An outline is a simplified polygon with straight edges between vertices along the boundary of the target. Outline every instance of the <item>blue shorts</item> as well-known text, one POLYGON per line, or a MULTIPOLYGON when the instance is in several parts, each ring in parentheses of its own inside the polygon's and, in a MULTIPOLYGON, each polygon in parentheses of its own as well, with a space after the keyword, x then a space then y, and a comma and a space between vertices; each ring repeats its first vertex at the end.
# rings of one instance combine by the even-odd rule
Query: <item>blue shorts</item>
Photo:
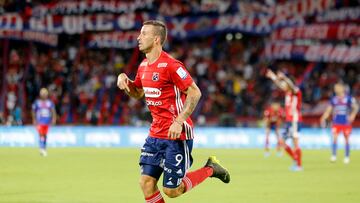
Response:
POLYGON ((299 137, 299 133, 301 130, 301 126, 302 124, 298 122, 292 123, 294 122, 286 122, 285 125, 285 129, 283 133, 283 139, 285 140, 289 138, 297 138, 299 137))
POLYGON ((163 186, 169 188, 177 188, 181 183, 183 178, 188 170, 192 164, 193 160, 191 154, 192 149, 193 145, 193 140, 172 140, 160 139, 151 137, 147 137, 146 141, 141 150, 141 154, 139 163, 141 167, 141 175, 147 175, 153 177, 158 180, 163 172, 164 173, 163 182, 163 186))

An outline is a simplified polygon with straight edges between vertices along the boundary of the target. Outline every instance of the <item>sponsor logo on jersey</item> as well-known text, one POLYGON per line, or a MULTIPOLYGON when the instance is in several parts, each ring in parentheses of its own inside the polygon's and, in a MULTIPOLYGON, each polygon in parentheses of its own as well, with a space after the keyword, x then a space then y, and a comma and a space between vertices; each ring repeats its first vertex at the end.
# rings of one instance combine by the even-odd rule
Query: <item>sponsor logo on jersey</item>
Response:
POLYGON ((154 156, 154 154, 146 152, 141 152, 141 156, 145 156, 152 157, 154 156))
POLYGON ((143 88, 145 96, 146 97, 153 98, 157 98, 161 96, 161 92, 158 88, 144 87, 143 88))
POLYGON ((159 79, 159 73, 157 72, 153 72, 152 79, 154 81, 158 81, 159 79))
POLYGON ((162 105, 162 102, 161 101, 147 100, 146 101, 147 106, 158 106, 162 105))
POLYGON ((176 172, 178 175, 182 175, 183 173, 181 169, 180 169, 176 172))
POLYGON ((160 63, 156 66, 159 68, 163 68, 167 67, 168 63, 160 63))
POLYGON ((172 173, 172 169, 170 169, 165 166, 163 167, 165 168, 163 168, 165 172, 170 173, 172 173))
POLYGON ((144 62, 140 63, 139 67, 140 66, 147 66, 147 62, 144 62))
POLYGON ((187 76, 187 72, 181 67, 179 67, 176 72, 179 76, 180 78, 185 79, 187 76))

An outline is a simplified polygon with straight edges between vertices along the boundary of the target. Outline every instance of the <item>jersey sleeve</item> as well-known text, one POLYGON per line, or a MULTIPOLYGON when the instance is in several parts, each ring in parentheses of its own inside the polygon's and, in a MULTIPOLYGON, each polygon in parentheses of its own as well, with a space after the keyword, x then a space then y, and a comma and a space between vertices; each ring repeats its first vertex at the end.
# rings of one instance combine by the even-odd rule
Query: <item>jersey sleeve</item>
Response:
POLYGON ((142 84, 140 76, 141 68, 139 67, 133 83, 136 88, 142 88, 142 84))
POLYGON ((176 62, 169 66, 168 70, 170 77, 173 82, 181 91, 185 91, 193 82, 193 80, 189 73, 186 69, 182 63, 176 62))
POLYGON ((333 96, 331 99, 330 97, 329 104, 330 106, 334 106, 335 104, 335 100, 334 102, 335 98, 333 96))

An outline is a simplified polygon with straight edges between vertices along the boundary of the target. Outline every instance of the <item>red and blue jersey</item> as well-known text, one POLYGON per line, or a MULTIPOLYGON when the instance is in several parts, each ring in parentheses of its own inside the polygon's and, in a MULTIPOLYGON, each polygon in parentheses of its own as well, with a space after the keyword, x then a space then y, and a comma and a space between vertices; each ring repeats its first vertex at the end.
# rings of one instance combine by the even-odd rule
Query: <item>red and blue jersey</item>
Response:
POLYGON ((51 100, 47 99, 45 100, 37 99, 32 106, 32 108, 35 114, 35 117, 37 124, 42 125, 47 125, 51 124, 52 120, 52 109, 55 109, 54 104, 51 100))
MULTIPOLYGON (((163 51, 158 59, 150 65, 145 58, 139 66, 134 83, 137 88, 142 88, 144 91, 146 103, 151 113, 153 120, 150 129, 150 136, 153 137, 163 139, 169 139, 167 135, 169 129, 175 118, 179 115, 183 108, 185 102, 186 96, 184 92, 193 82, 193 80, 183 63, 171 57, 170 55, 163 51)), ((193 133, 193 122, 189 116, 184 123, 180 139, 183 140, 189 140, 194 138, 193 133)))
POLYGON ((349 95, 348 95, 344 97, 333 96, 330 100, 330 105, 332 106, 333 110, 333 120, 332 118, 333 125, 349 125, 348 117, 351 111, 352 105, 354 102, 355 104, 355 99, 349 95))

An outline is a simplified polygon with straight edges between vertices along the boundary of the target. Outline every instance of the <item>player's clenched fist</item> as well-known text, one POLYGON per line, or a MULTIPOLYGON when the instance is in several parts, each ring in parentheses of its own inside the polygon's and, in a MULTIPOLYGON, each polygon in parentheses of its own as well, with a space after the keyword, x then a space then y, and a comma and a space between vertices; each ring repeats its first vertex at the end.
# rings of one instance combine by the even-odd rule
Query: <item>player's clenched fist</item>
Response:
POLYGON ((122 73, 118 75, 117 84, 117 85, 121 90, 125 90, 129 92, 130 92, 130 89, 128 85, 129 85, 129 80, 130 80, 125 73, 122 73))

